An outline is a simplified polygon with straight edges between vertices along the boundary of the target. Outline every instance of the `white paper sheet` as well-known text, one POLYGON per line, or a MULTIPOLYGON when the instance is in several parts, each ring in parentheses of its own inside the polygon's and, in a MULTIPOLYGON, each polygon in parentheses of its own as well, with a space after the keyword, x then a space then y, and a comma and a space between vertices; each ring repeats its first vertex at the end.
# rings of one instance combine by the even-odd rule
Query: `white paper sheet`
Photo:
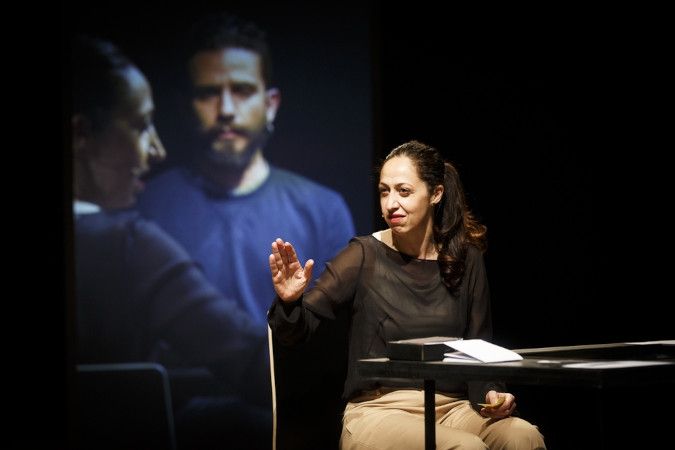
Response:
POLYGON ((454 361, 463 354, 465 357, 469 357, 482 362, 501 362, 523 360, 522 356, 512 351, 505 348, 480 339, 463 339, 465 340, 449 341, 443 343, 448 346, 462 353, 453 353, 447 353, 444 355, 454 361))

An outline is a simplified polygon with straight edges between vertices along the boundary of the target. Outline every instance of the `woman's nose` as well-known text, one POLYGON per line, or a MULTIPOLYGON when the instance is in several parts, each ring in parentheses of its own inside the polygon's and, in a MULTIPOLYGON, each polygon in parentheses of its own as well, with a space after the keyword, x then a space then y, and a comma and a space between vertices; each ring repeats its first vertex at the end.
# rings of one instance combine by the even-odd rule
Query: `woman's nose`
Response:
POLYGON ((387 200, 386 208, 391 211, 393 211, 399 208, 400 206, 398 199, 397 199, 390 195, 387 200))
POLYGON ((151 160, 157 162, 162 161, 166 156, 166 151, 164 147, 154 126, 151 126, 150 134, 150 138, 149 155, 151 160))

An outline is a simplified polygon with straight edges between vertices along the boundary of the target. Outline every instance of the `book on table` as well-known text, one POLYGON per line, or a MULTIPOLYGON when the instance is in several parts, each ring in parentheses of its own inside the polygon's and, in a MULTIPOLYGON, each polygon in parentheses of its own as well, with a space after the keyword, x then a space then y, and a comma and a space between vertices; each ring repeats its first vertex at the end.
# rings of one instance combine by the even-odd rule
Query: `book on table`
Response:
POLYGON ((435 336, 429 337, 389 341, 387 344, 387 355, 389 359, 396 360, 429 361, 438 361, 443 360, 444 354, 452 349, 445 342, 454 341, 460 339, 456 337, 435 336))

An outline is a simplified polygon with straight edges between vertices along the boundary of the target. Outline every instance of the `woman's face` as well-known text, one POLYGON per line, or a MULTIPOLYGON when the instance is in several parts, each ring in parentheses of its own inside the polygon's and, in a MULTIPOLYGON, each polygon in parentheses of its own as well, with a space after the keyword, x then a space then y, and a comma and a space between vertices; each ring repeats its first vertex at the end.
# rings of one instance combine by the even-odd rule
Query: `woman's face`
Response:
POLYGON ((426 184, 419 178, 417 170, 411 159, 404 156, 398 156, 390 159, 383 166, 380 173, 379 187, 381 211, 386 222, 394 233, 399 234, 415 231, 431 230, 433 217, 433 205, 439 201, 442 194, 442 189, 431 194, 426 184))
POLYGON ((132 67, 125 69, 122 77, 126 82, 127 88, 101 128, 91 132, 90 147, 87 151, 89 175, 88 198, 105 208, 124 208, 134 205, 137 195, 144 187, 140 177, 149 170, 150 159, 161 159, 165 157, 165 151, 152 123, 153 103, 149 84, 138 69, 132 67))

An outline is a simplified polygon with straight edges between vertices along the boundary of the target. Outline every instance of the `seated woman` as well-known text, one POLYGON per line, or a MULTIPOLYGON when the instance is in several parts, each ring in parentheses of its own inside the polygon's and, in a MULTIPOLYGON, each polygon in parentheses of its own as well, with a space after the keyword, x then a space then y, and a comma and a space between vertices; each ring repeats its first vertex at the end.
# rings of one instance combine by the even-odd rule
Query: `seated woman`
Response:
MULTIPOLYGON (((305 293, 315 263, 310 259, 302 266, 291 243, 278 239, 273 243, 269 263, 277 296, 269 312, 269 324, 280 342, 290 345, 309 339, 322 321, 333 319, 340 308, 350 308, 349 365, 343 395, 348 402, 344 412, 341 449, 416 449, 424 446, 424 390, 413 380, 363 378, 356 372, 357 359, 386 356, 387 341, 428 336, 456 336, 489 340, 492 334, 488 283, 482 253, 486 247, 486 228, 475 219, 468 208, 458 173, 452 165, 444 161, 436 149, 413 140, 396 148, 387 156, 380 170, 379 187, 382 216, 390 227, 373 235, 354 238, 345 249, 330 262, 314 288, 305 293)), ((536 427, 512 414, 516 406, 515 397, 498 383, 471 382, 467 384, 446 380, 437 382, 436 406, 436 449, 545 449, 544 439, 536 427), (481 402, 501 405, 494 407, 478 407, 481 402)))

